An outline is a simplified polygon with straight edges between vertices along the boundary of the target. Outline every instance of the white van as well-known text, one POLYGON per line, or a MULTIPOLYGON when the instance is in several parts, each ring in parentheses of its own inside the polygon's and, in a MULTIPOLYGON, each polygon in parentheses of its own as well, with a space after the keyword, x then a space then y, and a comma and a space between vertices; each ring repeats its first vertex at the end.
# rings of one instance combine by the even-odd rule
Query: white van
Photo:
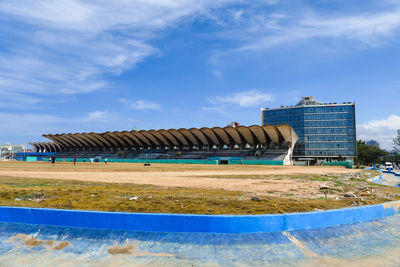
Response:
POLYGON ((393 170, 393 164, 389 162, 386 162, 385 164, 385 168, 387 169, 391 168, 389 169, 393 170))

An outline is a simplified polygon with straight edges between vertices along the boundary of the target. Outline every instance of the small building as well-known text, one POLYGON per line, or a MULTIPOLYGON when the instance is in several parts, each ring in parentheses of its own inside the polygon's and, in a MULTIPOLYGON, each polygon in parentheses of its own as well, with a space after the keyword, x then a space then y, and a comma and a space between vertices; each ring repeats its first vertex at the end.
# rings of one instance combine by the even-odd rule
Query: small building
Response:
POLYGON ((322 103, 315 100, 313 96, 303 97, 295 106, 282 106, 279 108, 261 108, 261 121, 262 125, 270 124, 275 125, 283 123, 290 125, 295 131, 299 138, 294 148, 293 157, 294 161, 300 161, 307 162, 311 164, 320 164, 324 162, 348 160, 353 162, 356 155, 356 133, 355 110, 355 103, 350 102, 338 103, 322 103))
POLYGON ((370 140, 365 143, 370 146, 374 146, 378 148, 380 148, 380 145, 378 141, 374 140, 370 140))
POLYGON ((17 144, 13 144, 7 143, 1 146, 0 147, 0 158, 13 159, 15 159, 16 155, 16 153, 21 152, 26 152, 27 149, 25 145, 17 144))

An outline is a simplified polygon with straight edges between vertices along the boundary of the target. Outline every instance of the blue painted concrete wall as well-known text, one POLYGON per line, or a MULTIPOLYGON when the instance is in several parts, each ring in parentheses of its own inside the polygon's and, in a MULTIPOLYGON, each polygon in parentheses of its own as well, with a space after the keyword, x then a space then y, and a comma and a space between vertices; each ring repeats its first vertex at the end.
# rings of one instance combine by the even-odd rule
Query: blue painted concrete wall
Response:
POLYGON ((240 266, 364 266, 399 266, 400 232, 400 215, 394 215, 374 221, 317 229, 268 233, 228 234, 200 233, 170 233, 112 230, 11 223, 0 223, 0 266, 219 266, 223 267, 240 266), (32 247, 17 236, 35 237, 37 241, 50 241, 54 244, 44 244, 32 247), (109 249, 118 246, 131 246, 135 248, 129 254, 110 254, 109 249), (68 246, 59 250, 51 250, 61 242, 69 242, 68 246), (161 255, 166 253, 170 256, 161 255))
POLYGON ((127 213, 119 212, 103 212, 68 210, 47 209, 15 207, 0 207, 0 222, 6 222, 36 224, 87 228, 125 230, 165 232, 197 232, 220 233, 242 233, 275 232, 290 230, 314 229, 319 228, 342 225, 373 220, 396 214, 400 212, 400 201, 383 204, 318 212, 298 213, 275 215, 197 215, 175 214, 127 213))
MULTIPOLYGON (((149 160, 143 159, 108 159, 109 163, 113 162, 120 163, 152 163, 156 164, 157 163, 180 164, 212 164, 216 165, 220 164, 222 159, 219 156, 214 158, 202 159, 147 159, 149 160)), ((284 165, 284 161, 264 160, 245 160, 229 159, 227 164, 233 165, 231 164, 238 165, 284 165)), ((56 162, 73 162, 73 158, 64 158, 56 158, 56 162)), ((77 158, 77 162, 90 162, 90 158, 77 158)), ((99 159, 99 162, 104 162, 104 159, 99 159)))
POLYGON ((387 171, 383 170, 382 172, 384 173, 388 173, 392 174, 396 176, 399 176, 400 178, 400 174, 393 171, 387 171))

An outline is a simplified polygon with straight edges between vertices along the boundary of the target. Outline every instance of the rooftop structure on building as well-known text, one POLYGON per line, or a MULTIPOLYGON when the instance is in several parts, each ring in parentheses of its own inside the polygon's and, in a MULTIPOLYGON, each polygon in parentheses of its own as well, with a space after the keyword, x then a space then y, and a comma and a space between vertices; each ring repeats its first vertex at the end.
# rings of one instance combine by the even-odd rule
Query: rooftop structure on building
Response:
POLYGON ((374 140, 370 140, 365 143, 370 146, 374 146, 378 148, 380 148, 380 145, 378 141, 374 140))
POLYGON ((314 97, 312 96, 305 96, 307 97, 302 97, 301 101, 299 101, 296 105, 296 106, 300 106, 315 105, 323 105, 323 103, 316 101, 314 97))

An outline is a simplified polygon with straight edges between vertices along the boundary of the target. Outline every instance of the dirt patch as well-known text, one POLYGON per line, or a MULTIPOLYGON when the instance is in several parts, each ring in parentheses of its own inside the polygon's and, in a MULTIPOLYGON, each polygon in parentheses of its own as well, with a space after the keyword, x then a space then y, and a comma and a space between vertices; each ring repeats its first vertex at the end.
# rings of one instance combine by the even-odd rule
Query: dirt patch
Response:
POLYGON ((9 238, 8 241, 13 243, 17 242, 21 242, 25 245, 32 248, 37 247, 41 245, 44 245, 48 251, 61 250, 66 247, 70 245, 70 243, 66 241, 61 241, 61 242, 54 240, 40 240, 35 237, 31 235, 22 234, 20 233, 21 234, 16 234, 16 235, 9 238))
MULTIPOLYGON (((46 171, 24 170, 6 170, 2 169, 0 164, 0 176, 26 177, 35 178, 65 180, 71 180, 97 182, 128 183, 153 185, 167 187, 180 187, 210 189, 221 189, 233 191, 242 191, 260 193, 266 193, 272 191, 284 194, 301 187, 303 195, 312 194, 319 186, 319 182, 303 180, 283 179, 249 179, 242 177, 251 176, 281 175, 290 172, 291 169, 296 171, 295 174, 318 173, 330 172, 340 170, 331 168, 325 169, 318 167, 313 169, 301 168, 296 168, 292 169, 290 165, 288 169, 264 166, 266 167, 256 170, 252 169, 224 170, 206 170, 206 165, 204 170, 175 172, 177 171, 143 172, 136 171, 132 172, 120 171, 116 172, 112 171, 96 172, 84 170, 80 171, 55 171, 50 168, 46 171), (220 178, 223 177, 236 176, 239 175, 243 178, 220 178)), ((342 171, 347 169, 340 169, 342 171)))
POLYGON ((147 256, 166 257, 170 257, 174 256, 174 254, 164 253, 153 253, 145 251, 136 251, 139 247, 138 243, 134 245, 130 244, 120 245, 118 242, 111 247, 107 250, 109 254, 115 255, 122 254, 136 256, 147 256))
POLYGON ((134 245, 136 246, 130 244, 126 244, 122 246, 118 243, 113 246, 107 249, 108 253, 113 255, 120 254, 133 254, 134 252, 138 247, 138 245, 134 245))
POLYGON ((257 172, 261 171, 264 174, 310 174, 314 173, 323 174, 340 172, 340 173, 344 172, 348 173, 358 171, 342 167, 330 166, 277 166, 255 165, 212 165, 190 164, 151 164, 151 166, 145 166, 141 163, 108 163, 107 165, 100 163, 91 164, 89 163, 78 163, 74 165, 71 163, 56 163, 53 167, 50 163, 44 162, 0 162, 0 169, 5 170, 16 171, 20 170, 29 171, 51 171, 49 170, 64 172, 64 171, 79 172, 85 171, 86 172, 197 172, 212 171, 232 173, 236 173, 251 171, 257 172))

